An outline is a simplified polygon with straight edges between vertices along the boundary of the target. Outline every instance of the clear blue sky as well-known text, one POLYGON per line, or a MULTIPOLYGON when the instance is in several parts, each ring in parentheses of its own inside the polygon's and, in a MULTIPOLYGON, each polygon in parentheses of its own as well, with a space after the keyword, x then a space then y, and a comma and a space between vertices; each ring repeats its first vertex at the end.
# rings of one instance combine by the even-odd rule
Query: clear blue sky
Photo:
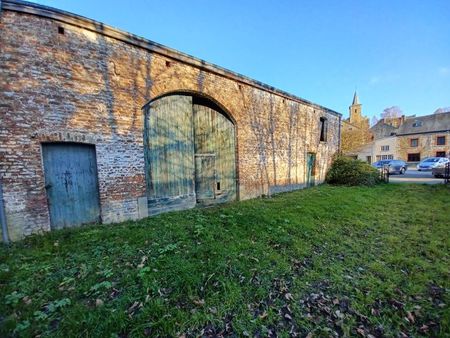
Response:
POLYGON ((357 1, 337 0, 333 1, 259 0, 138 0, 134 1, 66 0, 39 0, 35 2, 65 10, 97 20, 216 64, 343 113, 347 117, 354 90, 358 91, 364 114, 368 116, 378 115, 384 108, 397 105, 407 114, 425 115, 433 113, 438 107, 450 107, 450 0, 378 0, 357 1))

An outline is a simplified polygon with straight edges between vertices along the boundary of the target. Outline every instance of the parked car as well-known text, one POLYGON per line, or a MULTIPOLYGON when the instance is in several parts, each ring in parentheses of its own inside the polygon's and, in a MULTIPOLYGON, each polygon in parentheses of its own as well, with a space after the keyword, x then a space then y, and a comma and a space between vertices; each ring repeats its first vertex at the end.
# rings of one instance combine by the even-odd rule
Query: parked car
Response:
POLYGON ((441 159, 432 169, 432 175, 437 178, 442 177, 444 177, 446 173, 446 166, 449 165, 450 161, 448 158, 441 158, 441 159))
POLYGON ((401 160, 381 160, 372 164, 372 166, 380 170, 386 165, 388 166, 389 170, 389 174, 403 174, 406 172, 407 168, 407 163, 401 160))
POLYGON ((420 171, 431 171, 433 168, 438 167, 442 164, 444 164, 450 161, 448 158, 440 157, 432 157, 422 160, 417 166, 417 170, 420 171))

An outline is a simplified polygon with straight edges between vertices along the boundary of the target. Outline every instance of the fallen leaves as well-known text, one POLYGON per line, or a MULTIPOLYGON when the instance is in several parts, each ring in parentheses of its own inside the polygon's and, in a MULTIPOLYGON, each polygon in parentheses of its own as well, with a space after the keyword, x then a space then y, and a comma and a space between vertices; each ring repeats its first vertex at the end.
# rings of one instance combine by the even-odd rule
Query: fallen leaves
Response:
POLYGON ((143 303, 138 301, 134 301, 131 306, 130 305, 126 311, 127 314, 130 319, 143 307, 143 303))
POLYGON ((291 293, 286 293, 284 296, 284 298, 288 301, 292 301, 293 299, 293 297, 291 293))
MULTIPOLYGON (((199 334, 195 334, 195 336, 208 337, 223 337, 236 336, 236 334, 232 325, 232 323, 233 317, 230 315, 226 315, 223 321, 222 325, 214 325, 211 323, 209 323, 200 330, 199 334)), ((187 336, 184 333, 183 336, 187 336)))
POLYGON ((201 306, 205 305, 205 301, 202 299, 196 299, 192 301, 196 306, 203 307, 201 306))
POLYGON ((413 312, 407 311, 406 313, 407 315, 405 319, 409 322, 414 324, 415 322, 415 318, 413 314, 411 313, 413 312))
POLYGON ((26 296, 22 298, 23 303, 26 305, 30 305, 32 303, 32 299, 28 296, 26 296))
POLYGON ((262 312, 264 313, 261 313, 258 317, 261 319, 265 319, 268 315, 269 314, 265 311, 262 312))
POLYGON ((145 265, 148 259, 148 256, 145 255, 141 257, 141 261, 137 266, 138 269, 142 269, 145 265))

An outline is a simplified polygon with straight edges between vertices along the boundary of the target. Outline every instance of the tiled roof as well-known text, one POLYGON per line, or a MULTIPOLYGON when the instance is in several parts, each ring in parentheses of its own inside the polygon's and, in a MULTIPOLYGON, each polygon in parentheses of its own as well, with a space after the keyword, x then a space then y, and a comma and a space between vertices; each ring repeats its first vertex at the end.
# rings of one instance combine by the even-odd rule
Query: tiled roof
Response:
POLYGON ((435 114, 430 115, 415 117, 410 117, 406 118, 404 122, 395 132, 398 135, 410 134, 425 133, 444 131, 450 131, 450 112, 445 113, 435 114))

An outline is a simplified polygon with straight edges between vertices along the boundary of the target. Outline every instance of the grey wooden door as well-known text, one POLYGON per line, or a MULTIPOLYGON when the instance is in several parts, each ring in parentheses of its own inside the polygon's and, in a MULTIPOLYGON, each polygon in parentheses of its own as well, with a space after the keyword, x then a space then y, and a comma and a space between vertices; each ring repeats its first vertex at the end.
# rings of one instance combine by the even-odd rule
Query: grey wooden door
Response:
POLYGON ((70 143, 47 143, 42 145, 45 177, 45 185, 49 207, 51 228, 55 229, 76 226, 89 223, 100 222, 100 209, 95 146, 89 145, 70 143))
POLYGON ((145 122, 145 151, 148 199, 150 215, 163 211, 188 208, 195 206, 194 177, 194 157, 192 115, 192 97, 183 95, 172 95, 161 98, 150 103, 145 122))
POLYGON ((194 147, 196 159, 195 167, 196 177, 196 187, 197 201, 214 198, 216 201, 208 201, 208 204, 212 202, 217 203, 234 200, 236 198, 235 135, 234 124, 222 114, 214 109, 210 107, 194 103, 193 108, 194 130, 194 147), (206 159, 207 154, 212 158, 206 159), (214 176, 210 171, 214 169, 214 176), (204 175, 203 180, 200 175, 204 175))
POLYGON ((315 185, 315 163, 316 157, 315 153, 307 153, 307 186, 310 187, 315 185))
POLYGON ((216 181, 215 158, 215 154, 195 154, 195 188, 197 201, 200 202, 204 200, 210 200, 215 198, 216 181))

